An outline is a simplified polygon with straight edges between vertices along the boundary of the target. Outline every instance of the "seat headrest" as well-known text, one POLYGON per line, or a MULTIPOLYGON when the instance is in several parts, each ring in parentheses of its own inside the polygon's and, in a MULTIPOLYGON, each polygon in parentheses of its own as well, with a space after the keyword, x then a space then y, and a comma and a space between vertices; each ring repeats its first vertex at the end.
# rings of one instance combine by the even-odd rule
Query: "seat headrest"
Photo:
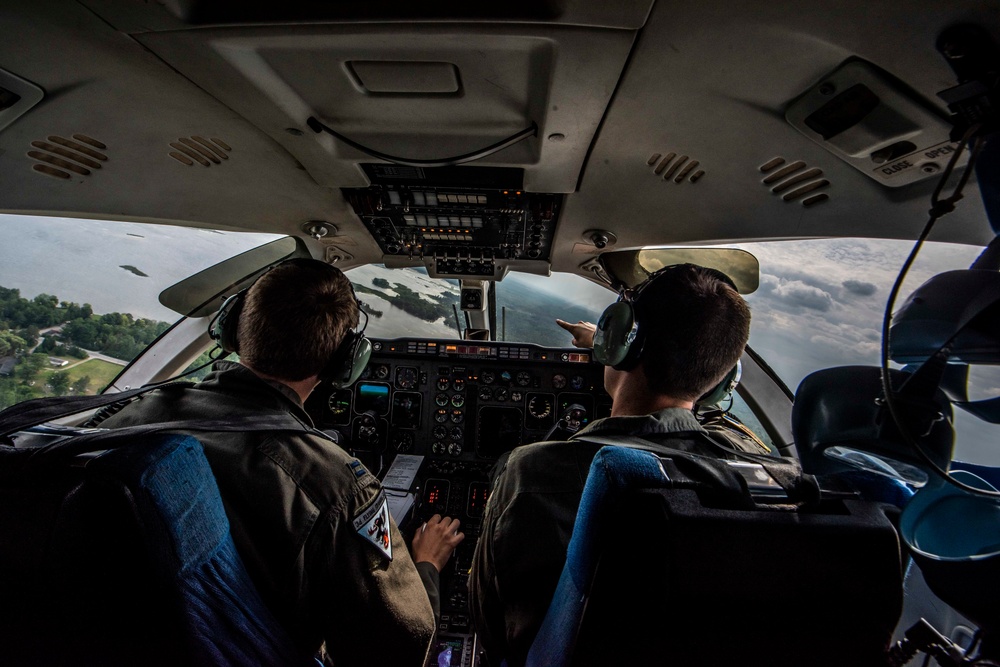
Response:
MULTIPOLYGON (((884 399, 880 367, 845 366, 819 370, 804 378, 796 391, 792 412, 792 433, 803 470, 811 474, 829 474, 860 468, 892 477, 920 486, 928 480, 927 464, 899 431, 884 399)), ((908 393, 904 384, 911 375, 903 371, 889 370, 894 394, 894 405, 905 418, 908 432, 939 467, 946 468, 951 459, 954 442, 953 411, 947 397, 938 389, 929 397, 908 393)))

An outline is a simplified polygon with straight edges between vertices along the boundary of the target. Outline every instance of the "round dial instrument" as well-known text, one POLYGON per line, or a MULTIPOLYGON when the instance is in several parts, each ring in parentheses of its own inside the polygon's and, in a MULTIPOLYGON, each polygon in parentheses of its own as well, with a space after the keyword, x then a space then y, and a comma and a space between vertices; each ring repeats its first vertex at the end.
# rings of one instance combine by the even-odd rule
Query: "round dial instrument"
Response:
POLYGON ((397 388, 407 390, 415 388, 418 382, 418 372, 416 368, 404 366, 396 369, 395 381, 397 388))
POLYGON ((536 419, 543 419, 551 415, 553 407, 553 403, 550 397, 535 395, 528 401, 527 409, 529 414, 536 419))

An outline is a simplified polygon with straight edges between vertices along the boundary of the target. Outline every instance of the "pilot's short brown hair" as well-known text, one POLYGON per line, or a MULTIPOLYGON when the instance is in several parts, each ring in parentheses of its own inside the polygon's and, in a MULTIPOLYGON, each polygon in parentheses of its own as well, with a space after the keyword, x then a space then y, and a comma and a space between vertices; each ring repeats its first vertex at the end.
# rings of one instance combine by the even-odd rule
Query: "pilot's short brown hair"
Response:
POLYGON ((294 259, 281 263, 263 275, 249 288, 239 321, 237 332, 241 361, 254 370, 279 379, 296 381, 320 374, 335 353, 348 332, 357 326, 359 319, 358 304, 351 284, 341 270, 315 259, 294 259))
POLYGON ((651 392, 688 400, 696 400, 715 387, 738 362, 748 342, 751 314, 748 305, 725 275, 715 270, 691 264, 684 264, 659 272, 644 286, 634 304, 637 319, 645 329, 641 361, 651 392))

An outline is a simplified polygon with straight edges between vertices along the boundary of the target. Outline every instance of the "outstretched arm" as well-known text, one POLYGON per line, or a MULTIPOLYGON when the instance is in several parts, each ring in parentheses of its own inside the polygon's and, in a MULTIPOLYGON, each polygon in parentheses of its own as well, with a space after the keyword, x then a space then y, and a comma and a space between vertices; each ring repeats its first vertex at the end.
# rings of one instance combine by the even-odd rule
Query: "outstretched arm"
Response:
POLYGON ((577 347, 584 348, 593 348, 594 335, 596 330, 596 325, 590 322, 578 321, 575 325, 560 319, 556 319, 556 323, 561 327, 571 333, 573 336, 572 344, 577 347))

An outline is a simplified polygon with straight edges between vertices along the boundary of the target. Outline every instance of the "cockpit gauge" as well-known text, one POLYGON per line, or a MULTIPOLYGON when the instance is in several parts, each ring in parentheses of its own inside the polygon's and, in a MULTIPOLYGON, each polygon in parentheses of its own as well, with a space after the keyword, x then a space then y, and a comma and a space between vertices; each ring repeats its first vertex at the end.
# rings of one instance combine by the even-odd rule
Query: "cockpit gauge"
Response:
POLYGON ((414 435, 410 432, 399 432, 394 435, 394 440, 393 445, 397 452, 404 454, 412 452, 414 448, 414 435))
POLYGON ((500 401, 506 401, 509 394, 509 390, 505 387, 499 387, 494 391, 494 396, 495 400, 500 401))
POLYGON ((492 391, 489 387, 485 386, 480 388, 479 393, 479 400, 490 400, 492 397, 492 391))
POLYGON ((351 406, 351 399, 354 393, 349 389, 342 389, 334 392, 328 397, 328 408, 331 413, 329 417, 333 423, 341 424, 345 424, 349 422, 351 406))
POLYGON ((450 385, 450 379, 442 376, 437 378, 436 384, 438 391, 444 391, 448 389, 450 385))
POLYGON ((492 371, 487 370, 482 372, 481 376, 481 380, 483 384, 492 384, 496 379, 496 374, 492 371))
POLYGON ((532 380, 532 375, 527 371, 519 371, 516 377, 516 381, 519 386, 526 387, 530 385, 532 380))
POLYGON ((582 376, 578 375, 574 375, 570 381, 571 387, 575 390, 580 390, 584 386, 585 380, 582 376))
POLYGON ((527 409, 530 416, 536 419, 544 419, 548 417, 552 414, 553 406, 553 402, 551 396, 540 395, 536 394, 530 398, 527 405, 527 409))
POLYGON ((523 400, 523 393, 520 391, 515 391, 510 394, 510 399, 512 402, 519 403, 523 400))
POLYGON ((560 374, 555 374, 552 379, 552 383, 553 387, 557 389, 561 389, 565 387, 567 383, 567 379, 564 375, 560 374))
POLYGON ((377 379, 385 380, 390 374, 390 370, 388 366, 384 364, 379 364, 374 370, 374 374, 377 379))
POLYGON ((512 379, 512 374, 508 371, 502 371, 500 377, 501 380, 506 383, 510 383, 512 379))
POLYGON ((462 378, 455 378, 452 383, 453 389, 456 391, 460 391, 464 390, 465 384, 465 380, 462 378))
POLYGON ((396 369, 395 378, 395 384, 398 389, 407 390, 415 388, 418 383, 419 374, 415 367, 401 366, 396 369))

